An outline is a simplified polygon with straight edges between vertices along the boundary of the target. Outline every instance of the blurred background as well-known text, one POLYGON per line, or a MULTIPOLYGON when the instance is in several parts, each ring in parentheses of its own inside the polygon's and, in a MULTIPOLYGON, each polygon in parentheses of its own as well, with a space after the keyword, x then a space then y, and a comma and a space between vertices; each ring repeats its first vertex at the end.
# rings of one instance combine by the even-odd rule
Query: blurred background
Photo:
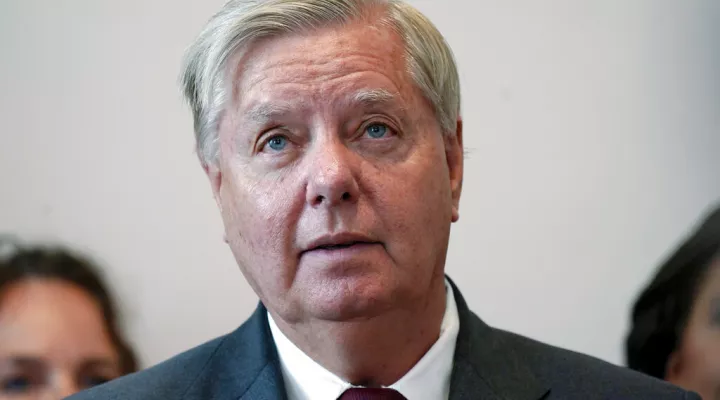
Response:
MULTIPOLYGON (((461 72, 467 157, 460 222, 453 227, 447 268, 473 309, 490 324, 621 364, 630 304, 653 271, 720 195, 720 2, 716 0, 494 0, 411 0, 439 26, 456 54, 461 72)), ((127 333, 145 367, 237 327, 256 306, 256 297, 244 280, 223 240, 221 222, 208 184, 194 154, 191 116, 182 99, 177 80, 183 51, 224 0, 125 0, 3 0, 0 4, 0 194, 0 230, 30 241, 62 243, 92 255, 101 265, 120 303, 127 333)))

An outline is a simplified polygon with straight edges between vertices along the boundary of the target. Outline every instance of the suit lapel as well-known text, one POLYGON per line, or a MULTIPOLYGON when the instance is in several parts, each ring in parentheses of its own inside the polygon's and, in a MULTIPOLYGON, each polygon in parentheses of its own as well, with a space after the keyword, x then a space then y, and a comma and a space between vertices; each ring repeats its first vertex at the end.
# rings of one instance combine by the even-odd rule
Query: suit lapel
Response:
POLYGON ((237 338, 248 343, 255 344, 262 349, 264 365, 243 394, 236 399, 241 400, 287 400, 287 396, 280 367, 279 358, 277 352, 267 320, 267 309, 260 303, 252 318, 254 324, 253 328, 254 334, 237 338))
POLYGON ((240 400, 286 400, 286 392, 283 384, 283 380, 278 368, 268 363, 257 376, 244 394, 237 399, 240 400))
POLYGON ((450 400, 482 399, 526 400, 538 400, 548 392, 549 388, 543 385, 525 364, 517 350, 505 343, 499 335, 469 310, 456 285, 448 279, 453 289, 460 320, 460 328, 456 345, 454 364, 451 380, 450 400))
POLYGON ((286 400, 286 394, 280 369, 278 355, 267 322, 267 310, 260 304, 252 316, 238 329, 224 338, 193 383, 187 393, 183 396, 184 400, 286 400))

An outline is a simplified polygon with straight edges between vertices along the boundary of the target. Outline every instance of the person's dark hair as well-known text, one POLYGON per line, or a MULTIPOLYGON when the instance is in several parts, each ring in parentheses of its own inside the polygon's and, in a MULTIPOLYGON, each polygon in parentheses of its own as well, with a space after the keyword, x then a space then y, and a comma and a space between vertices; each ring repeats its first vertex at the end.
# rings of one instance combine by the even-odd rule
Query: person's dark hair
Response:
POLYGON ((650 283, 642 292, 633 306, 631 328, 626 340, 626 359, 627 367, 664 380, 668 360, 680 343, 698 291, 712 263, 720 257, 720 206, 708 215, 695 231, 660 268, 650 283))
POLYGON ((31 247, 26 248, 6 242, 4 246, 14 248, 0 255, 0 294, 13 284, 34 278, 49 279, 55 279, 73 284, 87 292, 100 306, 110 339, 119 354, 121 374, 136 372, 138 366, 135 354, 121 335, 118 324, 118 314, 109 292, 102 280, 96 267, 87 259, 66 249, 60 248, 31 247))

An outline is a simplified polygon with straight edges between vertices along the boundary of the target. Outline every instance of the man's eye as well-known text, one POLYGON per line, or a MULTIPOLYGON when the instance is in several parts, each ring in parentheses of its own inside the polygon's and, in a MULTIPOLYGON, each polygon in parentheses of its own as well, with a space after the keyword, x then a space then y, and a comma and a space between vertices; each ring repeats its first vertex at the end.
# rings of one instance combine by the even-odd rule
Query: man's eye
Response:
POLYGON ((377 139, 381 138, 387 135, 390 129, 387 125, 380 123, 374 123, 369 125, 365 128, 365 132, 372 138, 377 139))
POLYGON ((7 394, 16 394, 28 392, 32 389, 32 383, 30 377, 21 376, 17 376, 8 378, 2 381, 2 385, 0 387, 0 393, 7 394))
POLYGON ((266 146, 273 150, 274 151, 281 151, 286 147, 288 143, 288 139, 284 136, 280 135, 277 135, 272 137, 267 141, 266 146))

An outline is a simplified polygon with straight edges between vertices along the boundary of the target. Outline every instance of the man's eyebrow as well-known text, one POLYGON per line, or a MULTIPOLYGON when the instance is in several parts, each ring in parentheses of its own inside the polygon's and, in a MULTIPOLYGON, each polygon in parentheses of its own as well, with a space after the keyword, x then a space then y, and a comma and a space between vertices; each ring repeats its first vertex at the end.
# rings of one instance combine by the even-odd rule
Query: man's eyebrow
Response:
MULTIPOLYGON (((258 123, 274 120, 293 111, 293 107, 287 104, 272 102, 263 101, 250 105, 243 114, 244 119, 258 123)), ((349 99, 352 104, 368 108, 380 106, 386 106, 392 103, 396 103, 398 96, 385 89, 371 89, 367 90, 361 90, 354 93, 349 99)))
POLYGON ((263 122, 275 119, 280 116, 288 113, 292 110, 289 106, 277 103, 261 102, 252 106, 244 113, 244 117, 249 120, 256 122, 263 122))
POLYGON ((362 90, 355 93, 352 98, 353 103, 362 105, 367 106, 372 106, 385 104, 393 102, 397 96, 387 90, 383 89, 372 89, 370 90, 362 90))

